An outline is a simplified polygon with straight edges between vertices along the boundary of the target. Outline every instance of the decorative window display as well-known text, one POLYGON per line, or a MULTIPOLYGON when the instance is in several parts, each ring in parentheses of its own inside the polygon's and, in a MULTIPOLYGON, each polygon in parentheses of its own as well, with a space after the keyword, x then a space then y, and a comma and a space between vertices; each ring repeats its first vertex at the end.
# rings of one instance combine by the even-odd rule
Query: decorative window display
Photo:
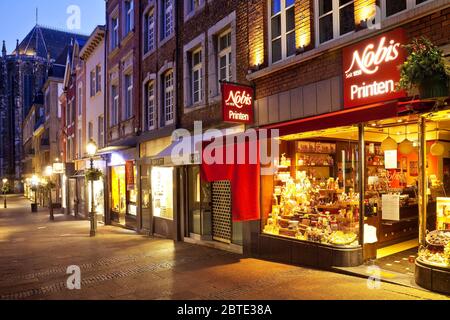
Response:
POLYGON ((359 201, 357 169, 359 159, 357 141, 341 140, 330 140, 325 133, 323 140, 292 140, 288 137, 281 141, 281 149, 286 151, 279 160, 277 173, 274 175, 272 205, 264 229, 264 233, 335 246, 350 247, 359 247, 359 201))
POLYGON ((153 167, 151 171, 152 194, 153 208, 153 216, 166 219, 173 220, 173 168, 153 167))

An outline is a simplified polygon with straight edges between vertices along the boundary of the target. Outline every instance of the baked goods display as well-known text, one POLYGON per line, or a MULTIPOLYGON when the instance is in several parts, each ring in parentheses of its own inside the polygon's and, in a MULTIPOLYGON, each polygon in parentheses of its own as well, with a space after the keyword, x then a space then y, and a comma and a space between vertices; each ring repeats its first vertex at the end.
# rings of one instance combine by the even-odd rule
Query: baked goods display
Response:
POLYGON ((437 230, 427 234, 426 238, 427 246, 419 248, 419 257, 422 261, 433 265, 437 265, 441 267, 446 267, 450 268, 450 230, 437 230))
POLYGON ((295 180, 289 176, 283 181, 283 185, 274 187, 272 209, 264 229, 265 233, 336 246, 358 246, 359 216, 359 194, 350 188, 348 194, 339 188, 339 179, 329 178, 326 182, 308 178, 306 172, 297 172, 295 180))
POLYGON ((450 230, 437 230, 427 234, 426 238, 427 244, 436 247, 444 247, 448 244, 450 243, 450 230))

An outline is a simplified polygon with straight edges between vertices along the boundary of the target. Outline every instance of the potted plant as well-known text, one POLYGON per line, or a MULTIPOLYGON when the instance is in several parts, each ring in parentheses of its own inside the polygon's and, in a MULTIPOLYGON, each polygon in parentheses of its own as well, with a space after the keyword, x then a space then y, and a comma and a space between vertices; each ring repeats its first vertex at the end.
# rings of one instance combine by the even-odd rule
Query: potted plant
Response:
POLYGON ((94 168, 95 169, 90 169, 86 170, 85 175, 85 179, 88 181, 97 181, 101 179, 103 175, 102 171, 98 169, 94 168))
POLYGON ((418 91, 421 99, 449 96, 450 68, 443 55, 442 51, 428 39, 424 37, 414 39, 410 44, 404 46, 408 53, 408 58, 401 67, 401 76, 399 84, 399 89, 405 90, 410 94, 418 91))

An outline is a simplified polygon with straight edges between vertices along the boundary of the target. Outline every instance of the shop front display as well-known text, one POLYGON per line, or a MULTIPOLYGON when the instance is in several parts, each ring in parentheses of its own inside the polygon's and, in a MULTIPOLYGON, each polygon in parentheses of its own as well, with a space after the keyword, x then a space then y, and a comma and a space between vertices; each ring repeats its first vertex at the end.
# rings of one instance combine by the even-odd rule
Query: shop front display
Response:
POLYGON ((430 208, 430 202, 435 206, 428 210, 425 217, 427 229, 421 240, 418 255, 416 262, 415 276, 417 284, 429 290, 440 292, 446 294, 450 294, 450 200, 448 191, 450 186, 448 165, 450 161, 450 121, 450 111, 442 111, 427 115, 424 119, 425 122, 424 127, 426 134, 427 147, 425 151, 427 158, 426 184, 427 188, 427 208, 430 208))
POLYGON ((173 236, 175 231, 174 220, 174 167, 155 167, 157 166, 151 168, 151 181, 152 203, 152 211, 154 219, 154 233, 167 237, 173 236))
POLYGON ((313 140, 291 140, 299 137, 286 137, 281 143, 281 148, 290 153, 282 156, 278 164, 278 171, 274 177, 274 182, 272 207, 264 229, 264 233, 334 246, 359 247, 359 211, 358 174, 357 170, 359 158, 357 141, 340 139, 339 135, 331 130, 321 136, 317 135, 313 140))
POLYGON ((111 168, 111 217, 113 221, 122 225, 125 225, 126 205, 126 194, 125 171, 125 166, 117 166, 111 168))

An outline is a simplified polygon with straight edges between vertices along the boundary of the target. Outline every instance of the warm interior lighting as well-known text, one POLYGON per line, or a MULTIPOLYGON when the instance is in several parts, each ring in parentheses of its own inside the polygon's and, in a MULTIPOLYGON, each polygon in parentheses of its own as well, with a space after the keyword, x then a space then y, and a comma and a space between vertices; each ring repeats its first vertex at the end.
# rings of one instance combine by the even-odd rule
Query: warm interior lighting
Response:
POLYGON ((356 23, 365 22, 375 15, 376 11, 376 0, 355 0, 354 7, 355 17, 355 21, 356 23))
POLYGON ((49 177, 50 176, 53 174, 53 167, 51 166, 47 166, 45 169, 45 175, 49 177))
POLYGON ((295 16, 296 26, 296 47, 301 53, 305 47, 309 46, 311 42, 311 18, 310 1, 301 1, 299 4, 300 9, 296 10, 295 16))

